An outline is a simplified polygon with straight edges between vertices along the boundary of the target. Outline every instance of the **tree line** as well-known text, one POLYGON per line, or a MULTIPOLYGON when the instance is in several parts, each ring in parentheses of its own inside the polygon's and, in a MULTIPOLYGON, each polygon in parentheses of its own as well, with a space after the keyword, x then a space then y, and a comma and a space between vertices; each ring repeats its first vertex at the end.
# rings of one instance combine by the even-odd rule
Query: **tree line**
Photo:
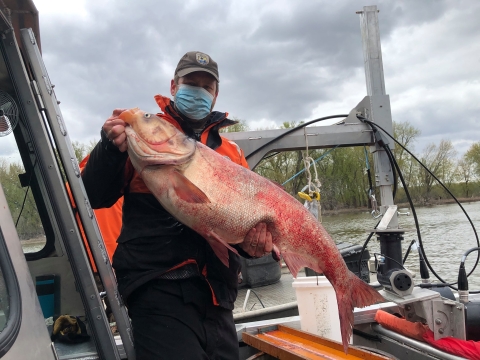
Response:
MULTIPOLYGON (((0 181, 14 222, 19 236, 21 240, 31 239, 44 234, 44 231, 35 200, 33 196, 31 187, 35 185, 31 171, 26 173, 22 162, 14 162, 8 161, 6 157, 0 157, 0 181), (19 178, 23 179, 22 183, 19 178)), ((93 149, 95 142, 88 144, 89 145, 74 141, 72 144, 76 157, 79 162, 93 149)))
MULTIPOLYGON (((267 155, 254 170, 259 174, 283 185, 286 191, 295 195, 307 185, 306 171, 294 176, 305 169, 304 157, 308 156, 316 160, 315 165, 321 186, 320 190, 322 209, 329 210, 347 208, 370 207, 369 190, 373 184, 371 193, 375 194, 374 163, 370 147, 338 147, 333 149, 308 150, 308 155, 305 151, 285 152, 267 155)), ((414 203, 420 205, 449 197, 448 192, 437 183, 435 177, 442 182, 453 195, 458 198, 480 197, 480 142, 472 144, 466 153, 459 156, 451 140, 442 140, 437 144, 428 144, 419 154, 415 150, 415 144, 421 132, 408 122, 401 123, 393 122, 393 136, 403 147, 402 147, 390 140, 390 148, 394 146, 393 154, 400 168, 407 187, 414 203), (409 154, 403 146, 414 155, 409 154)), ((407 198, 402 184, 399 180, 395 199, 395 203, 407 203, 407 198)), ((243 120, 232 130, 247 131, 248 127, 243 120)), ((296 124, 286 122, 280 128, 291 128, 296 124)), ((315 172, 312 165, 309 171, 313 179, 315 172)), ((375 199, 380 199, 377 193, 375 199)))
MULTIPOLYGON (((369 190, 375 194, 374 163, 369 147, 339 147, 332 149, 323 149, 304 151, 281 152, 267 155, 255 169, 257 173, 282 185, 285 190, 302 201, 297 195, 307 184, 304 159, 307 155, 317 161, 309 169, 313 181, 316 173, 321 185, 320 189, 322 210, 334 210, 348 208, 370 207, 369 190)), ((409 123, 393 123, 394 137, 414 155, 411 155, 401 147, 396 145, 393 152, 414 203, 420 205, 449 197, 448 192, 441 187, 432 175, 438 179, 458 198, 475 198, 480 196, 480 142, 472 144, 466 153, 460 156, 450 140, 442 140, 437 144, 429 144, 419 153, 415 152, 415 144, 421 132, 409 123), (432 174, 425 170, 413 156, 423 163, 432 174)), ((34 200, 28 186, 22 187, 19 178, 26 171, 20 162, 10 162, 0 156, 0 180, 11 212, 21 238, 27 239, 44 233, 34 200)), ((91 151, 96 142, 85 144, 73 141, 72 145, 79 163, 91 151)), ((398 188, 396 192, 395 203, 406 203, 407 199, 402 185, 398 182, 398 188)), ((240 120, 237 124, 223 131, 249 131, 246 122, 240 120)), ((297 124, 285 122, 280 128, 292 128, 297 124)), ((380 199, 378 193, 375 198, 380 199)))

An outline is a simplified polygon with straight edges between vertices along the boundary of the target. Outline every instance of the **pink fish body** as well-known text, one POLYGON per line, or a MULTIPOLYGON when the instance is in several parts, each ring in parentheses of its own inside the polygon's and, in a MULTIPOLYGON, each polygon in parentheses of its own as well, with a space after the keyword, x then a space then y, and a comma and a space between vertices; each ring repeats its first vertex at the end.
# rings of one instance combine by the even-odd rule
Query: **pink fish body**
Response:
POLYGON ((199 233, 207 240, 224 264, 228 267, 228 254, 227 247, 234 251, 228 244, 237 244, 242 242, 246 235, 256 224, 263 222, 267 224, 267 229, 272 235, 273 242, 280 252, 294 278, 302 267, 308 267, 326 276, 336 291, 343 344, 346 352, 353 325, 353 308, 366 306, 384 300, 381 295, 349 271, 333 240, 320 223, 306 210, 302 204, 271 181, 233 162, 200 143, 187 137, 173 125, 157 116, 132 108, 119 116, 129 125, 126 129, 129 156, 135 168, 141 175, 146 185, 166 210, 184 224, 199 233))

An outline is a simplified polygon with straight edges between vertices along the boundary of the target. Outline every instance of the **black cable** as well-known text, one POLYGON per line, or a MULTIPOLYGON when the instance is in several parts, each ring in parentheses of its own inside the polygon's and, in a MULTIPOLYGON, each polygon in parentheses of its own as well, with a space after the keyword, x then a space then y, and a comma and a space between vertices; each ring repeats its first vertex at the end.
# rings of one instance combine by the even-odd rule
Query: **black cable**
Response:
MULTIPOLYGON (((425 254, 422 241, 419 223, 414 204, 409 192, 408 187, 404 179, 398 164, 395 160, 394 164, 398 171, 399 176, 402 184, 408 201, 411 208, 415 224, 420 247, 420 251, 424 254, 424 260, 426 265, 437 278, 437 279, 443 283, 446 283, 434 270, 430 264, 425 254)), ((385 149, 386 151, 392 153, 389 147, 386 143, 385 149)), ((450 286, 453 290, 458 290, 451 286, 450 286)))
POLYGON ((369 191, 368 189, 369 195, 369 199, 370 197, 370 196, 373 192, 373 185, 371 176, 371 172, 370 165, 368 157, 368 153, 365 146, 364 147, 364 152, 366 160, 367 176, 369 184, 369 191))
POLYGON ((246 156, 246 160, 250 159, 249 158, 257 153, 264 148, 273 143, 279 140, 289 134, 295 131, 307 126, 316 122, 332 119, 337 118, 344 118, 348 117, 348 113, 347 115, 336 115, 328 116, 316 119, 297 126, 278 136, 274 138, 265 144, 261 146, 246 156))
POLYGON ((24 208, 26 201, 28 193, 29 192, 30 186, 28 186, 26 191, 25 194, 21 208, 19 214, 15 223, 15 228, 17 227, 18 223, 24 208))
POLYGON ((419 260, 420 270, 420 274, 423 282, 424 281, 429 281, 430 277, 429 273, 428 268, 426 265, 425 259, 421 249, 418 249, 419 260))
MULTIPOLYGON (((368 159, 368 155, 366 150, 364 146, 367 165, 367 176, 369 184, 368 196, 370 200, 370 195, 374 194, 373 186, 371 176, 371 172, 369 163, 368 159)), ((398 182, 395 168, 393 164, 393 159, 389 156, 388 156, 393 175, 394 183, 392 198, 395 199, 397 191, 398 186, 398 182)))
POLYGON ((24 209, 24 207, 26 203, 27 196, 29 191, 31 182, 34 174, 34 170, 37 162, 37 159, 35 159, 35 161, 32 167, 31 172, 28 183, 27 188, 20 211, 15 224, 15 228, 17 228, 18 223, 20 219, 22 213, 24 209))
MULTIPOLYGON (((360 276, 361 274, 361 263, 363 258, 363 254, 366 248, 366 247, 374 233, 375 232, 371 232, 364 243, 364 244, 360 253, 360 256, 358 264, 358 272, 360 276)), ((381 220, 379 220, 375 226, 374 229, 376 229, 379 224, 381 220)))
POLYGON ((275 156, 281 153, 280 151, 278 152, 276 152, 264 157, 262 160, 265 160, 275 156))
MULTIPOLYGON (((455 201, 459 206, 467 218, 474 232, 477 244, 480 248, 480 241, 475 227, 471 219, 466 211, 459 201, 443 183, 414 155, 405 147, 399 142, 390 134, 380 126, 362 117, 357 116, 360 120, 369 123, 370 126, 377 127, 380 129, 400 146, 408 153, 428 172, 444 189, 455 201)), ((468 275, 469 277, 475 269, 479 262, 480 258, 480 254, 479 252, 476 262, 474 266, 468 275)), ((419 240, 420 244, 420 248, 423 250, 423 244, 419 240)), ((425 252, 423 251, 424 255, 425 257, 425 252)))
MULTIPOLYGON (((420 248, 423 250, 421 238, 420 228, 414 205, 412 200, 402 173, 397 162, 393 157, 394 162, 394 166, 397 168, 398 172, 401 182, 404 187, 405 194, 412 210, 413 217, 416 227, 417 235, 419 239, 420 248)), ((364 118, 359 119, 369 124, 374 132, 377 132, 376 125, 364 118)), ((439 277, 431 267, 427 259, 425 258, 426 263, 432 272, 441 282, 446 283, 441 277, 439 277)), ((391 152, 389 146, 383 142, 383 145, 382 145, 387 153, 391 152)))
POLYGON ((454 282, 452 283, 420 283, 415 285, 415 287, 425 288, 438 287, 450 287, 458 283, 459 282, 454 282))
MULTIPOLYGON (((400 266, 401 266, 401 268, 405 269, 405 267, 399 262, 392 258, 385 255, 381 253, 374 253, 375 260, 376 259, 376 255, 383 256, 383 257, 388 259, 396 263, 400 266)), ((378 261, 378 260, 375 261, 379 262, 378 261)))
POLYGON ((367 177, 369 185, 369 188, 367 192, 367 197, 369 202, 370 202, 372 209, 372 211, 375 211, 373 202, 371 198, 374 197, 374 192, 372 179, 371 175, 371 171, 368 159, 368 155, 365 146, 364 148, 365 152, 367 169, 366 174, 367 172, 367 177))
POLYGON ((373 186, 371 176, 371 172, 369 167, 367 170, 367 176, 369 184, 369 191, 368 189, 369 196, 369 198, 371 194, 372 194, 374 190, 373 191, 373 186))
POLYGON ((254 290, 250 289, 251 292, 254 293, 255 297, 256 296, 263 308, 265 308, 265 307, 258 295, 254 290))
POLYGON ((471 252, 476 251, 480 251, 480 247, 474 247, 476 248, 472 248, 466 251, 462 257, 461 262, 461 263, 465 263, 467 257, 471 252))
MULTIPOLYGON (((387 151, 386 152, 389 161, 392 172, 393 179, 394 183, 393 192, 392 198, 394 199, 396 196, 397 189, 398 185, 398 183, 395 166, 394 165, 395 160, 393 154, 392 154, 387 151)), ((384 148, 387 143, 386 143, 381 135, 381 133, 379 133, 377 129, 376 129, 370 125, 372 128, 376 143, 380 146, 384 148)))
MULTIPOLYGON (((445 185, 416 157, 390 134, 380 126, 361 116, 356 116, 362 121, 369 124, 375 133, 377 127, 380 129, 406 151, 439 183, 458 204, 464 213, 471 225, 475 235, 477 242, 480 248, 480 243, 474 224, 461 204, 445 185)), ((423 247, 423 243, 421 239, 420 229, 415 209, 406 184, 398 164, 393 158, 396 168, 405 191, 407 198, 412 209, 412 212, 417 230, 417 232, 420 248, 423 254, 425 263, 430 270, 442 283, 446 283, 434 270, 428 260, 423 247)), ((471 275, 477 266, 480 259, 480 251, 474 266, 467 276, 471 275)), ((393 155, 387 143, 385 145, 385 150, 393 155)), ((472 291, 471 294, 480 293, 480 291, 472 291)), ((448 286, 455 290, 459 290, 452 286, 448 286)))
POLYGON ((410 252, 412 246, 416 241, 417 240, 412 240, 409 246, 410 247, 408 247, 402 262, 403 262, 404 265, 406 261, 410 252))

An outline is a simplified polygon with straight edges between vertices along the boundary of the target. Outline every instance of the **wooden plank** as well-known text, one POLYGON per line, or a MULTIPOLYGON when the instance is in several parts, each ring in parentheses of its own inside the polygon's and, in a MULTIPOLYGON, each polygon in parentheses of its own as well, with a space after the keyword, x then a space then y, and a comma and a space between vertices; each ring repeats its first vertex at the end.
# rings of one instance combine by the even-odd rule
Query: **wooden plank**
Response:
POLYGON ((304 360, 309 358, 301 356, 282 347, 277 346, 266 340, 259 338, 258 335, 254 335, 244 332, 242 336, 243 341, 249 345, 263 352, 282 360, 304 360))
MULTIPOLYGON (((343 354, 343 345, 342 343, 325 338, 303 331, 292 328, 287 326, 279 325, 278 328, 281 331, 293 335, 297 337, 330 347, 330 348, 341 351, 343 354)), ((353 346, 349 346, 348 353, 362 359, 368 360, 387 359, 386 357, 376 354, 360 349, 356 348, 353 346)))
POLYGON ((349 347, 348 355, 344 353, 342 344, 308 333, 283 326, 278 326, 278 330, 269 331, 264 333, 255 334, 243 333, 242 337, 245 343, 279 359, 292 360, 310 360, 341 359, 356 360, 354 359, 375 360, 384 360, 389 358, 366 351, 352 347, 349 347))

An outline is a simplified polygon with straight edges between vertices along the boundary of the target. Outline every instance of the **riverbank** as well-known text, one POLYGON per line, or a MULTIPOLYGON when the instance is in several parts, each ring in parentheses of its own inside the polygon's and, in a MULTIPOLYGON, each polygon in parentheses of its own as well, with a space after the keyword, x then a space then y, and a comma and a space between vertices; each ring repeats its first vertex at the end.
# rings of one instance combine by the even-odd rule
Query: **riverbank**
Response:
POLYGON ((46 242, 46 237, 47 236, 43 235, 36 236, 38 237, 27 239, 21 239, 20 242, 23 249, 24 253, 30 253, 34 252, 39 251, 45 246, 46 242))
MULTIPOLYGON (((331 216, 341 214, 354 213, 367 212, 371 212, 371 209, 366 207, 359 207, 355 208, 340 208, 332 210, 322 210, 322 216, 331 216)), ((450 198, 440 199, 432 199, 427 202, 423 203, 414 203, 415 207, 429 207, 439 205, 452 204, 457 202, 454 199, 450 198)), ((457 198, 460 203, 468 203, 480 201, 480 197, 472 197, 468 198, 457 198)), ((410 205, 407 201, 406 203, 396 203, 398 209, 410 209, 410 205)))

